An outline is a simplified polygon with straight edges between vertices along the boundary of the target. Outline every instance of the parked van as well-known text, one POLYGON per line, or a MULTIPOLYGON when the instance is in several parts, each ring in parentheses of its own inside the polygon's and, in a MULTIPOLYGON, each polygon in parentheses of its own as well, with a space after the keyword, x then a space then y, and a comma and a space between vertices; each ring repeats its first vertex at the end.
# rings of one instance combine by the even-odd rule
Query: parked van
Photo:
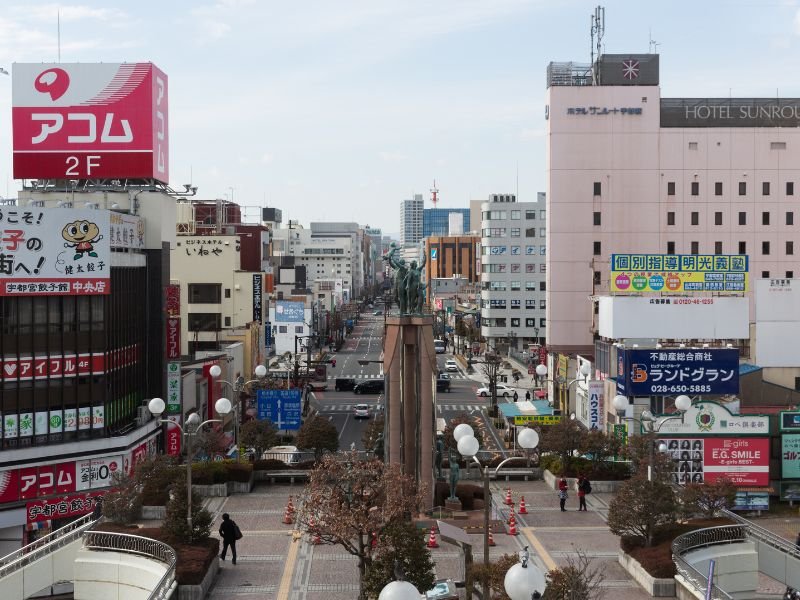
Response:
POLYGON ((268 459, 279 460, 288 465, 295 465, 301 463, 301 454, 296 446, 275 446, 264 452, 263 458, 268 459))

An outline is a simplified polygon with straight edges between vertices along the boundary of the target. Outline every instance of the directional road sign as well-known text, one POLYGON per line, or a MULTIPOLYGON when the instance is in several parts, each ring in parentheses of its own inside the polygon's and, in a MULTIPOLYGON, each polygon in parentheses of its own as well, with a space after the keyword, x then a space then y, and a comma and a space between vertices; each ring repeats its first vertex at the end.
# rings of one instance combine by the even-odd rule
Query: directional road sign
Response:
POLYGON ((302 406, 301 389, 258 389, 257 394, 258 419, 268 419, 274 423, 279 430, 296 430, 300 428, 302 406))

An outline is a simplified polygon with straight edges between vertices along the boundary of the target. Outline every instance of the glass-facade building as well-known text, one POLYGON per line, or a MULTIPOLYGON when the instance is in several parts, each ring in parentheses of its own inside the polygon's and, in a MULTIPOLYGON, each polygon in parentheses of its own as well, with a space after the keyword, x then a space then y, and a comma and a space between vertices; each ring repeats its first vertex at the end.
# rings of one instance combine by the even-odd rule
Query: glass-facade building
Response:
POLYGON ((423 210, 423 237, 449 235, 449 215, 453 213, 460 213, 463 217, 463 230, 459 233, 464 234, 470 231, 470 208, 432 208, 423 210))

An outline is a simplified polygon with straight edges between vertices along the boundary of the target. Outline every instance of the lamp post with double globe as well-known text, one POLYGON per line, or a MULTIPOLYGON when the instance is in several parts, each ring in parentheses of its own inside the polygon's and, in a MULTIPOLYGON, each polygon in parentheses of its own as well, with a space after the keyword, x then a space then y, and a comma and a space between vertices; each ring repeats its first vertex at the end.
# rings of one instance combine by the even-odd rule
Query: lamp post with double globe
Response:
POLYGON ((245 412, 244 407, 245 391, 248 385, 255 383, 262 382, 268 373, 267 368, 263 365, 256 365, 254 372, 255 378, 247 381, 241 376, 237 378, 233 383, 219 378, 222 372, 220 365, 212 365, 209 370, 209 374, 213 380, 219 383, 228 385, 234 393, 238 394, 238 401, 234 406, 234 444, 238 449, 239 439, 239 428, 241 424, 242 416, 245 412))
MULTIPOLYGON (((196 413, 192 413, 186 420, 184 428, 180 423, 160 418, 165 409, 165 401, 160 398, 152 398, 148 404, 148 410, 163 423, 168 423, 179 428, 186 441, 187 485, 187 521, 190 539, 193 531, 192 522, 192 462, 193 456, 191 447, 193 438, 199 434, 205 425, 212 423, 220 423, 221 419, 210 419, 200 422, 200 416, 196 413)), ((217 414, 226 415, 231 411, 231 403, 229 399, 222 397, 215 402, 215 409, 217 414)))

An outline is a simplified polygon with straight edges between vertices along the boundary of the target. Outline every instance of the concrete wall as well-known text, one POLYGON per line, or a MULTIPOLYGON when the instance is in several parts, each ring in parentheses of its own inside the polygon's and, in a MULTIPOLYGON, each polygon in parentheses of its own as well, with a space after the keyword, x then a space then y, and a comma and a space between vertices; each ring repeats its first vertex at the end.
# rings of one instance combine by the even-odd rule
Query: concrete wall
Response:
POLYGON ((755 597, 755 592, 758 588, 759 558, 756 546, 752 541, 722 545, 711 546, 688 552, 684 555, 684 559, 701 573, 708 573, 710 559, 715 560, 714 584, 735 599, 749 599, 755 597))
POLYGON ((153 590, 166 572, 167 568, 165 564, 158 561, 125 553, 85 550, 81 549, 76 555, 74 567, 74 600, 147 600, 153 590))

